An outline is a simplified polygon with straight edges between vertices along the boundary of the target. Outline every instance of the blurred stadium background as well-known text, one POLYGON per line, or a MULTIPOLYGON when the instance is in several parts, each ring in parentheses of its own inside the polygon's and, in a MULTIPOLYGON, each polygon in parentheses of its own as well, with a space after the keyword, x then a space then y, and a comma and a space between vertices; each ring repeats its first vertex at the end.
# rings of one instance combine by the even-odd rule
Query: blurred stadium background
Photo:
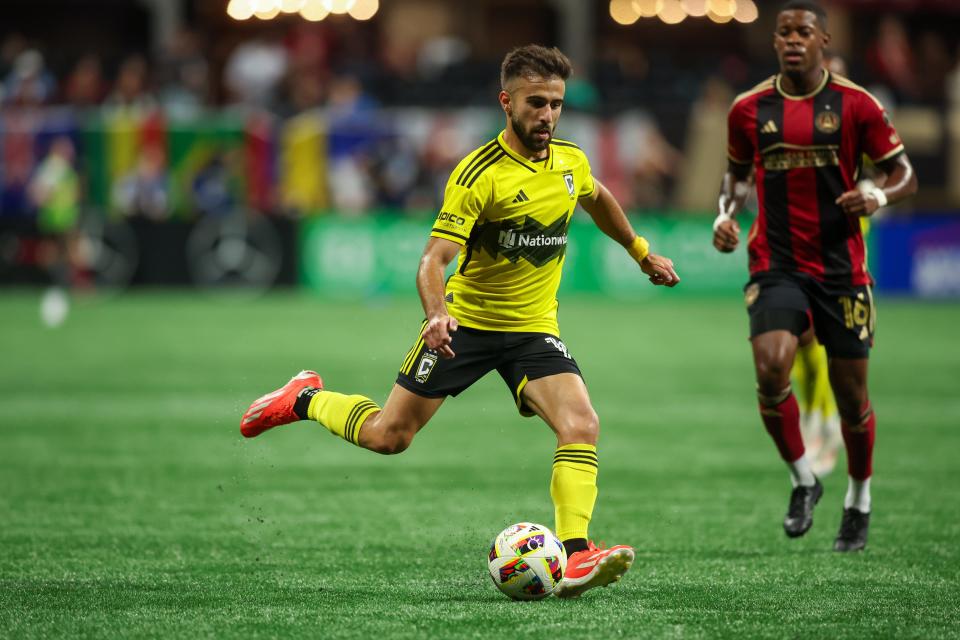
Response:
MULTIPOLYGON (((685 267, 686 291, 725 289, 742 279, 742 265, 713 254, 707 240, 725 148, 725 114, 734 95, 777 70, 769 41, 776 2, 761 12, 752 0, 480 0, 464 3, 435 0, 33 0, 4 2, 0 44, 0 284, 40 284, 49 278, 50 251, 37 232, 51 231, 43 219, 80 220, 81 233, 69 245, 72 284, 79 289, 97 285, 305 286, 322 291, 409 291, 424 228, 439 204, 446 177, 459 158, 502 128, 502 116, 496 103, 498 61, 509 47, 529 41, 561 46, 577 64, 559 133, 587 150, 595 172, 631 212, 642 212, 655 244, 685 267)), ((946 0, 842 1, 828 3, 834 51, 845 59, 850 77, 873 91, 891 111, 921 180, 918 198, 886 214, 874 231, 872 265, 881 292, 940 297, 960 294, 960 245, 956 218, 960 203, 960 4, 946 0)), ((570 261, 567 289, 623 288, 597 272, 605 261, 593 255, 570 261)))
POLYGON ((889 109, 919 175, 920 194, 872 221, 869 258, 879 293, 880 322, 871 380, 879 427, 874 529, 868 554, 841 560, 829 554, 845 478, 831 475, 814 533, 788 546, 779 527, 788 482, 756 416, 741 289, 746 277, 746 255, 720 256, 709 243, 719 181, 725 162, 725 116, 734 95, 777 71, 770 38, 778 1, 716 0, 5 0, 0 6, 0 388, 5 408, 0 424, 0 636, 485 637, 550 634, 555 637, 661 636, 684 637, 956 637, 959 590, 957 487, 960 273, 960 4, 954 0, 826 0, 834 46, 854 81, 870 89, 889 109), (684 282, 674 290, 654 289, 581 212, 573 225, 561 298, 561 327, 585 372, 605 427, 597 535, 638 545, 639 562, 623 584, 601 596, 516 611, 486 581, 483 554, 492 535, 514 519, 553 521, 546 490, 552 445, 548 431, 519 420, 498 381, 486 380, 450 404, 399 460, 377 458, 304 427, 241 443, 236 420, 249 401, 305 366, 317 367, 336 389, 362 391, 381 401, 420 320, 413 275, 449 171, 463 155, 499 131, 498 65, 508 48, 530 42, 560 46, 577 65, 557 135, 577 142, 655 248, 674 259, 684 282))

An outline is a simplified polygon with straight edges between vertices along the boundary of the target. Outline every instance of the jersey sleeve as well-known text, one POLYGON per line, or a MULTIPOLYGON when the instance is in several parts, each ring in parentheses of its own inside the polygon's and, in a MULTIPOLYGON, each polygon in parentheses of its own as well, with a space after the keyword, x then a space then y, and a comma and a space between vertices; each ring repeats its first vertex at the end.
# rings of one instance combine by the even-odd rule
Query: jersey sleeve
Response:
POLYGON ((596 181, 593 176, 589 161, 585 154, 581 154, 583 163, 583 175, 577 197, 578 198, 588 197, 594 194, 596 190, 596 181))
POLYGON ((748 117, 746 106, 747 100, 741 100, 732 106, 728 115, 728 142, 727 155, 729 160, 737 164, 746 165, 752 164, 755 149, 748 128, 752 123, 752 119, 748 117))
POLYGON ((454 171, 447 183, 441 210, 435 221, 430 236, 447 239, 461 245, 466 243, 474 226, 492 195, 491 186, 486 180, 480 179, 473 182, 469 188, 458 183, 456 177, 460 171, 454 171))
POLYGON ((878 101, 868 94, 864 93, 861 97, 859 107, 859 126, 862 149, 874 163, 879 163, 894 157, 903 151, 904 147, 886 111, 878 101))

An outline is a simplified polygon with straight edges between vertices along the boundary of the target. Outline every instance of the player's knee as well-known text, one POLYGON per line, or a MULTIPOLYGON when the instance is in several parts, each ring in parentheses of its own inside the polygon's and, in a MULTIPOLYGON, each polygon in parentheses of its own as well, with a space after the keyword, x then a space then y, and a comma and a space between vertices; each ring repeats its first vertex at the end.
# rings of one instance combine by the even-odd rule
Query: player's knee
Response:
POLYGON ((414 430, 408 428, 404 425, 383 425, 378 437, 371 443, 371 447, 375 452, 387 455, 395 455, 401 453, 409 448, 414 436, 414 430))
POLYGON ((757 383, 760 393, 767 395, 773 395, 779 393, 783 388, 789 384, 791 367, 785 362, 778 359, 761 359, 756 362, 757 383))
POLYGON ((600 426, 598 417, 595 411, 589 410, 573 413, 563 419, 557 426, 558 435, 561 442, 568 443, 581 443, 596 444, 598 439, 600 426))
POLYGON ((413 438, 397 437, 389 438, 383 440, 375 451, 378 453, 386 455, 395 455, 403 452, 409 447, 413 438))
POLYGON ((867 395, 864 391, 863 393, 835 394, 838 413, 843 421, 850 424, 860 424, 869 414, 869 403, 867 395))

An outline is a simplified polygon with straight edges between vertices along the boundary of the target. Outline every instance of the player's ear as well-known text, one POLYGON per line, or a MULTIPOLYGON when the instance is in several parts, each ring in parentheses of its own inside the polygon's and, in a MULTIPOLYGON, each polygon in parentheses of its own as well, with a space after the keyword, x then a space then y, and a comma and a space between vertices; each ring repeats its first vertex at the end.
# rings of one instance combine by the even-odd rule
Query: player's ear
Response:
POLYGON ((504 111, 508 115, 510 115, 512 110, 511 99, 510 95, 506 90, 502 90, 499 94, 498 99, 504 111))

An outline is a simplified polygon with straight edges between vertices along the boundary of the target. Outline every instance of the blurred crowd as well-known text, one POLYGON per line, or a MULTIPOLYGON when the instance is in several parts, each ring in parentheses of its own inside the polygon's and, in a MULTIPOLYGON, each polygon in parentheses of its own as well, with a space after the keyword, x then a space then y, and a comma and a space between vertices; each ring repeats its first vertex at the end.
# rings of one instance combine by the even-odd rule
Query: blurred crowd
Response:
MULTIPOLYGON (((42 210, 54 177, 73 186, 60 190, 60 208, 69 197, 110 212, 161 219, 179 214, 221 213, 243 208, 293 215, 321 212, 432 211, 440 200, 446 177, 459 158, 500 130, 502 117, 495 105, 498 60, 478 57, 466 41, 449 35, 427 39, 414 48, 383 48, 355 25, 346 31, 303 22, 263 28, 223 50, 196 31, 181 29, 153 56, 139 51, 112 61, 87 51, 59 70, 48 65, 44 50, 17 32, 0 41, 0 217, 42 210)), ((724 117, 733 95, 771 72, 772 57, 761 63, 733 54, 685 68, 661 51, 646 51, 637 44, 600 45, 592 68, 569 82, 568 106, 559 135, 576 140, 595 160, 594 171, 630 209, 709 210, 722 164, 724 117)), ((850 61, 851 77, 870 88, 892 111, 900 105, 927 105, 945 113, 948 104, 960 105, 960 48, 934 30, 911 34, 900 17, 881 18, 862 53, 850 61)))

